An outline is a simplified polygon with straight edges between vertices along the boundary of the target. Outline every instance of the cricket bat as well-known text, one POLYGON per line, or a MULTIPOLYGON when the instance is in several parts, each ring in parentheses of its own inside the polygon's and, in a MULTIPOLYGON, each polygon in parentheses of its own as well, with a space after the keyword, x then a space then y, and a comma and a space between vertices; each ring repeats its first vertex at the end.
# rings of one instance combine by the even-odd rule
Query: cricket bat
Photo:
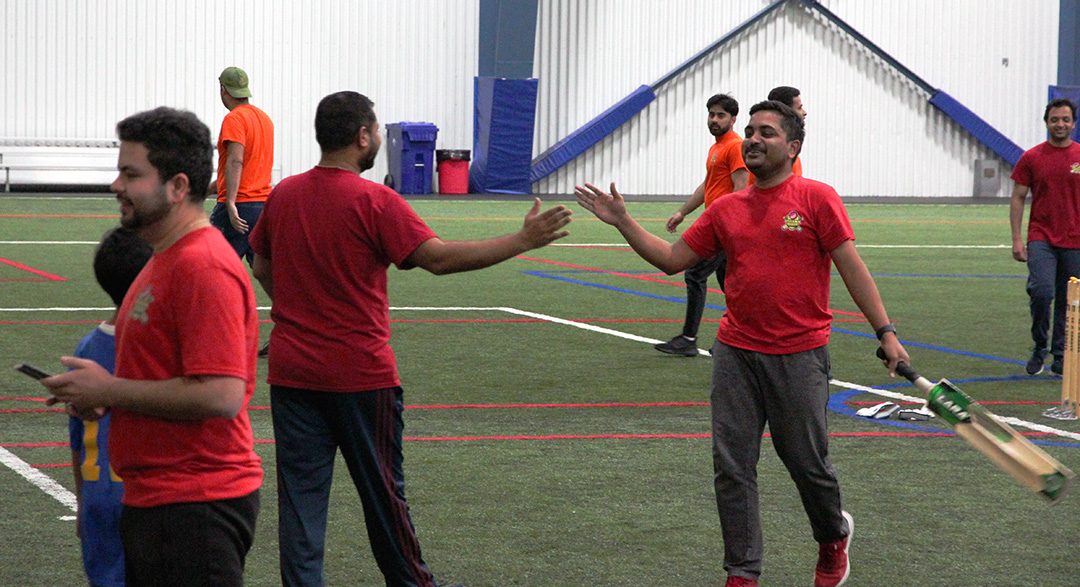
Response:
MULTIPOLYGON (((988 458, 996 465, 1022 484, 1041 495, 1053 504, 1058 502, 1066 496, 1075 477, 1074 473, 947 380, 943 379, 936 384, 921 376, 905 363, 900 363, 895 370, 928 396, 927 407, 951 426, 955 433, 988 458)), ((885 354, 879 348, 879 357, 885 354)))

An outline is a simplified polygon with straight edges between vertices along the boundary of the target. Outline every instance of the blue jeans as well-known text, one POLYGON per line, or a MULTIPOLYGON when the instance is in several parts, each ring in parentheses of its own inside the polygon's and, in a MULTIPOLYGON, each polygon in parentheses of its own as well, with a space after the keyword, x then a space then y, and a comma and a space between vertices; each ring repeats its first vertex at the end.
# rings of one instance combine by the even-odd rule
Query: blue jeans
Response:
POLYGON ((1027 284, 1027 291, 1030 298, 1030 311, 1032 319, 1031 334, 1035 349, 1047 349, 1051 315, 1051 305, 1053 301, 1053 338, 1049 346, 1052 356, 1062 357, 1064 353, 1065 329, 1065 319, 1067 303, 1067 284, 1069 277, 1080 277, 1080 249, 1061 248, 1055 247, 1044 241, 1031 241, 1027 244, 1029 277, 1027 284))
POLYGON ((211 212, 210 221, 212 225, 221 230, 226 239, 239 256, 246 259, 250 266, 253 262, 254 252, 248 244, 248 234, 253 230, 264 207, 264 202, 243 202, 236 204, 238 214, 248 225, 248 233, 240 233, 231 225, 227 208, 224 203, 217 203, 211 212))

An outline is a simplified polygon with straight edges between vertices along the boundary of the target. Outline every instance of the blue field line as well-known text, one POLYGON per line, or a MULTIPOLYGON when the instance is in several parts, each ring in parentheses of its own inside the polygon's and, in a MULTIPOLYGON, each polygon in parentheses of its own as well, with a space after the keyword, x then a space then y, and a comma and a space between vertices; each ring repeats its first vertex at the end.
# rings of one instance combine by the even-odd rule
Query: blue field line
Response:
MULTIPOLYGON (((904 277, 927 278, 984 279, 1027 279, 1027 275, 985 274, 960 274, 930 273, 894 273, 874 272, 872 277, 904 277)), ((557 270, 547 270, 546 273, 599 273, 596 271, 592 271, 585 269, 559 269, 557 270)), ((633 270, 618 270, 618 273, 629 274, 650 274, 658 272, 654 269, 635 269, 633 270)), ((839 272, 832 271, 830 276, 839 277, 839 272)))
MULTIPOLYGON (((582 280, 552 274, 547 271, 527 271, 523 273, 528 275, 612 291, 653 299, 685 304, 685 297, 661 296, 630 289, 598 284, 582 280)), ((901 341, 907 347, 923 348, 949 354, 964 356, 1009 364, 1023 365, 1024 361, 980 353, 976 353, 913 341, 905 339, 901 341)), ((832 331, 839 333, 871 339, 875 338, 873 334, 833 326, 832 331)), ((716 310, 722 311, 726 310, 726 306, 706 303, 705 307, 716 310)), ((592 274, 596 272, 585 272, 592 274)))
MULTIPOLYGON (((927 349, 949 354, 964 356, 1009 364, 1015 364, 1020 365, 1026 362, 1016 359, 1011 359, 987 354, 970 352, 957 349, 913 341, 906 339, 900 339, 905 347, 911 347, 927 349)), ((831 331, 871 339, 876 339, 874 334, 840 328, 834 326, 831 331)))
MULTIPOLYGON (((899 420, 887 419, 877 420, 856 415, 856 410, 846 404, 851 398, 867 392, 855 390, 843 390, 830 395, 828 409, 835 413, 865 422, 871 422, 886 426, 923 432, 955 434, 948 427, 939 427, 927 426, 899 420)), ((1064 441, 1051 441, 1028 437, 1030 441, 1038 445, 1071 448, 1080 448, 1080 443, 1064 441)))
MULTIPOLYGON (((666 301, 683 304, 686 302, 685 297, 665 296, 651 294, 635 290, 600 284, 590 282, 561 276, 553 275, 548 272, 536 271, 526 271, 525 274, 580 285, 611 291, 633 295, 646 298, 666 301)), ((721 311, 726 310, 726 306, 706 303, 705 307, 721 311)))
MULTIPOLYGON (((1033 382, 1054 381, 1061 382, 1061 377, 1054 375, 1030 376, 1025 374, 1023 375, 1018 375, 987 377, 973 377, 957 379, 949 379, 950 382, 958 385, 966 383, 979 383, 1009 381, 1024 381, 1033 382)), ((895 389, 903 387, 912 387, 912 385, 906 381, 900 381, 898 382, 890 382, 873 387, 885 390, 895 389)))

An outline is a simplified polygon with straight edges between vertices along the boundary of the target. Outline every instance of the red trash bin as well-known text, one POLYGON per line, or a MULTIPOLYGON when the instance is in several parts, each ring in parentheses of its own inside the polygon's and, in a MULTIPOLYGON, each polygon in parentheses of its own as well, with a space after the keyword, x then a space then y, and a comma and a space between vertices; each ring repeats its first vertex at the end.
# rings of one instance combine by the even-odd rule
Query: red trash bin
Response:
POLYGON ((436 155, 439 190, 439 194, 450 195, 468 194, 468 166, 470 159, 470 150, 437 150, 436 155))

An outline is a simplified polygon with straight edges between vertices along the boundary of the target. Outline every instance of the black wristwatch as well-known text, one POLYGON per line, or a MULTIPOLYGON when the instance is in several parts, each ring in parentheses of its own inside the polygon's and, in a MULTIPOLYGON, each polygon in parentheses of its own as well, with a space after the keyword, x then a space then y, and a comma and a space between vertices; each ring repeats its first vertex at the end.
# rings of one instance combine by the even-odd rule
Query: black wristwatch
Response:
POLYGON ((877 329, 876 328, 875 334, 878 340, 881 341, 884 335, 889 332, 896 334, 897 330, 894 324, 888 323, 877 329))

